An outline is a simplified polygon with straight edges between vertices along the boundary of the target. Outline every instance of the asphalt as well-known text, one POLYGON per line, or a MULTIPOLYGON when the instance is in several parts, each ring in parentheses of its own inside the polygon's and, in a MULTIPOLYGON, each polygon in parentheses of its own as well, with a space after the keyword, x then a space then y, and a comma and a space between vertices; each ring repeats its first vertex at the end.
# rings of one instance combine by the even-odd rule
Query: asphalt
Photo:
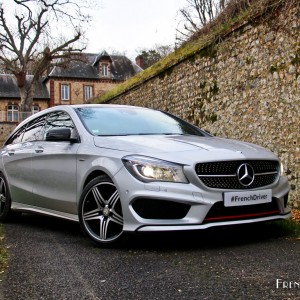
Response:
POLYGON ((120 299, 124 300, 171 299, 243 299, 300 299, 300 287, 296 285, 300 280, 300 241, 287 237, 287 233, 276 223, 234 227, 194 232, 137 235, 129 236, 119 245, 102 248, 94 246, 81 232, 78 224, 49 217, 23 215, 18 222, 4 224, 5 242, 9 257, 9 265, 0 283, 0 298, 5 300, 30 299, 120 299))

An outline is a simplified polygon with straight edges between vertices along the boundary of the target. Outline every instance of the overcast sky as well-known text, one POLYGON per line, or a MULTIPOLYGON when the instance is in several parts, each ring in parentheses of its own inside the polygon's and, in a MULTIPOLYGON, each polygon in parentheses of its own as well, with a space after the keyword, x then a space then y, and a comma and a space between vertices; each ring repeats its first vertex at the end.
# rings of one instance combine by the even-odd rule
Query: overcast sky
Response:
POLYGON ((134 59, 137 54, 137 50, 141 48, 150 48, 157 44, 165 45, 169 44, 173 46, 175 42, 176 27, 180 19, 178 15, 179 8, 186 6, 187 0, 100 0, 99 8, 95 9, 92 22, 87 36, 89 40, 87 51, 95 53, 105 48, 108 52, 114 50, 121 52, 125 52, 128 57, 134 59))

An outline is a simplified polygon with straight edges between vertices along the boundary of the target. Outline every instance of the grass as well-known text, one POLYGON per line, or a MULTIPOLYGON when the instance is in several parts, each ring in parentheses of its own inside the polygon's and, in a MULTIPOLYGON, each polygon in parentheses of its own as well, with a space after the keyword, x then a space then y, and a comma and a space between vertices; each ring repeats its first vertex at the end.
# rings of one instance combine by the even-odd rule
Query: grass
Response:
POLYGON ((3 274, 5 269, 7 265, 7 253, 4 246, 4 235, 3 228, 0 223, 0 280, 2 275, 3 274))
POLYGON ((278 234, 281 236, 286 236, 284 237, 300 240, 300 222, 290 219, 286 220, 277 221, 276 228, 278 230, 278 234))

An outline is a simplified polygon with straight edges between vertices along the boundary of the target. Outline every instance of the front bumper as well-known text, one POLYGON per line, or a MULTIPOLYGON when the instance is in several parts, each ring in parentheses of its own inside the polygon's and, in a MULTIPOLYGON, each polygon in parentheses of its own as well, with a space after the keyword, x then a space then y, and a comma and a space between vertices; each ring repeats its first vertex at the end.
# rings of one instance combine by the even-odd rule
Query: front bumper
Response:
POLYGON ((282 219, 286 219, 291 217, 291 213, 288 213, 284 215, 279 215, 267 217, 252 219, 241 220, 233 221, 228 221, 218 222, 203 224, 184 225, 162 226, 156 226, 146 225, 141 227, 136 230, 140 232, 171 231, 194 230, 198 230, 205 229, 213 227, 224 226, 233 225, 246 224, 276 220, 282 219))
POLYGON ((224 210, 224 214, 218 213, 216 217, 206 218, 213 207, 223 206, 223 194, 224 190, 209 189, 202 185, 200 181, 187 184, 162 182, 144 183, 139 181, 129 174, 125 168, 122 168, 113 179, 119 191, 122 204, 124 223, 123 231, 169 231, 190 230, 205 229, 210 227, 243 224, 289 218, 291 215, 290 210, 287 206, 287 199, 290 188, 286 177, 281 177, 279 181, 274 186, 266 187, 272 190, 272 205, 265 206, 262 212, 260 209, 264 206, 256 205, 258 209, 254 209, 253 205, 249 205, 250 213, 247 212, 247 207, 243 206, 242 211, 224 210), (153 209, 153 212, 158 211, 153 218, 149 214, 145 214, 137 210, 134 204, 137 200, 142 201, 151 201, 156 204, 153 209), (167 212, 168 208, 163 204, 160 209, 159 202, 166 204, 168 202, 184 208, 188 207, 182 216, 175 214, 173 216, 181 216, 172 218, 167 212))

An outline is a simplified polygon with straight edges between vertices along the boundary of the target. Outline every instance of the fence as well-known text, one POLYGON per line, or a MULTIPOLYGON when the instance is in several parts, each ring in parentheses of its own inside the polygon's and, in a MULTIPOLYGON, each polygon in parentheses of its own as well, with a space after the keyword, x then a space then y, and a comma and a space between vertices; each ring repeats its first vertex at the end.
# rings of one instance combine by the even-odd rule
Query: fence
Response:
POLYGON ((8 111, 0 111, 0 122, 8 122, 19 123, 24 120, 28 117, 34 114, 36 112, 26 112, 12 111, 14 112, 8 111))

